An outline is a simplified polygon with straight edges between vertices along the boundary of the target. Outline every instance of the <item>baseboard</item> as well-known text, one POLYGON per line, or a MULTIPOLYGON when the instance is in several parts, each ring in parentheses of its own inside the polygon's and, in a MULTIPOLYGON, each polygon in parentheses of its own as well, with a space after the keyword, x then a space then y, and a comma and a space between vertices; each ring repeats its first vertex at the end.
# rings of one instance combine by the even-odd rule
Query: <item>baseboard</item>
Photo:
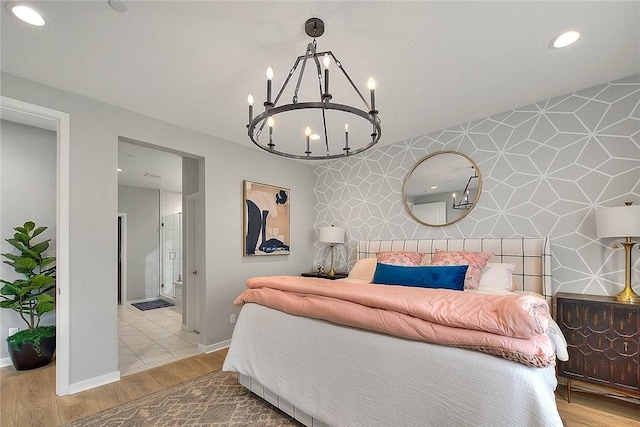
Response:
POLYGON ((221 342, 207 346, 200 344, 198 344, 198 348, 200 352, 205 353, 210 353, 226 348, 230 346, 231 340, 228 340, 221 342))
POLYGON ((120 371, 117 371, 97 377, 75 383, 69 384, 69 394, 73 394, 104 385, 121 380, 120 379, 120 371))
POLYGON ((0 367, 12 366, 12 363, 10 358, 8 357, 4 357, 6 358, 0 358, 0 367))

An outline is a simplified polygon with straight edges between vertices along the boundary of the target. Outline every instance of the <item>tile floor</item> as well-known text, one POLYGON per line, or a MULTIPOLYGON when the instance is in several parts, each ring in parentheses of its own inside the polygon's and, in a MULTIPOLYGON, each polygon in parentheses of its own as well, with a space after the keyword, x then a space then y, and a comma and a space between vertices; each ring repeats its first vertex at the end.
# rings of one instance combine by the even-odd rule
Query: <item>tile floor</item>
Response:
POLYGON ((199 334, 195 332, 186 332, 181 329, 181 317, 180 309, 175 306, 144 311, 138 309, 128 304, 118 305, 119 360, 119 368, 121 376, 141 371, 199 353, 198 348, 199 334))

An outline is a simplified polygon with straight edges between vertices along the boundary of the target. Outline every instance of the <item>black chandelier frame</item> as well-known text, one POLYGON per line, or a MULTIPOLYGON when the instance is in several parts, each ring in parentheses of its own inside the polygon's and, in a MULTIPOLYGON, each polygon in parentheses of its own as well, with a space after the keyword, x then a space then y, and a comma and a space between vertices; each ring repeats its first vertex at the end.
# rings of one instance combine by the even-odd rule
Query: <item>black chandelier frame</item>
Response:
POLYGON ((379 142, 382 133, 381 122, 375 107, 374 91, 371 91, 371 105, 365 98, 357 87, 340 62, 331 51, 316 52, 317 43, 316 38, 324 34, 324 22, 318 18, 309 18, 305 24, 305 33, 314 39, 307 46, 305 55, 298 56, 273 102, 266 101, 262 104, 266 110, 252 118, 252 107, 250 106, 250 115, 247 127, 249 137, 254 144, 267 152, 289 158, 305 160, 322 160, 342 158, 346 156, 357 154, 367 150, 379 142), (278 150, 273 140, 273 135, 270 130, 267 143, 260 142, 260 137, 270 118, 285 112, 309 109, 321 110, 322 115, 323 129, 326 155, 312 155, 307 141, 307 150, 302 154, 295 154, 278 150), (370 142, 356 149, 349 146, 348 133, 345 131, 345 145, 340 154, 331 154, 329 147, 329 140, 326 121, 326 110, 334 110, 349 113, 367 120, 372 126, 370 142), (332 96, 326 89, 325 85, 328 85, 328 74, 325 74, 325 84, 322 80, 322 70, 319 58, 324 58, 326 54, 330 57, 355 91, 364 104, 366 110, 343 104, 331 102, 332 96), (298 93, 308 60, 313 60, 317 72, 318 80, 318 86, 321 101, 311 102, 298 102, 298 93), (302 64, 291 104, 277 105, 287 86, 300 64, 302 64))
POLYGON ((474 205, 475 201, 469 200, 469 186, 472 180, 479 178, 479 176, 475 167, 471 166, 474 171, 474 175, 470 176, 464 189, 463 192, 461 201, 457 203, 455 201, 455 195, 452 204, 452 209, 463 210, 469 210, 474 205))

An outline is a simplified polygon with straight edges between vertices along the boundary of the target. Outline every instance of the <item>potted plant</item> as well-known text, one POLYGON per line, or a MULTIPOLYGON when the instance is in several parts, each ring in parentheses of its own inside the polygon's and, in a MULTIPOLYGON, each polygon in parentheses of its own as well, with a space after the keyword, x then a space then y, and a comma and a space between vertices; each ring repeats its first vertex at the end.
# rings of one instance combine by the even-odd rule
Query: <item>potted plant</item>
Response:
POLYGON ((36 227, 34 222, 28 220, 23 226, 13 228, 16 232, 13 237, 5 240, 20 252, 17 254, 3 253, 1 257, 8 258, 2 262, 13 267, 16 273, 23 277, 12 281, 0 279, 2 286, 0 290, 0 308, 8 308, 17 311, 28 327, 8 337, 8 352, 14 366, 18 370, 32 369, 46 365, 51 362, 55 348, 55 326, 40 326, 41 316, 55 308, 54 293, 48 292, 55 288, 55 257, 45 257, 44 254, 49 247, 49 239, 35 244, 32 240, 45 231, 47 227, 36 227))

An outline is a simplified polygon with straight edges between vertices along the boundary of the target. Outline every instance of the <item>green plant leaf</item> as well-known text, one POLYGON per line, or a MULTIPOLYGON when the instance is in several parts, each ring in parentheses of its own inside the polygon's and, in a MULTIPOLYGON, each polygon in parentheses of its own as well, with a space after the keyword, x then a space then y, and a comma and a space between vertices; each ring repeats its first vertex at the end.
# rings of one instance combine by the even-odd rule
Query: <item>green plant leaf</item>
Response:
POLYGON ((23 255, 26 255, 35 260, 39 260, 40 256, 38 253, 33 250, 29 248, 25 248, 23 251, 23 255))
POLYGON ((30 273, 37 267, 37 263, 33 259, 24 257, 19 257, 14 263, 14 268, 16 272, 25 274, 30 273))
POLYGON ((35 223, 32 221, 28 221, 24 223, 23 227, 27 229, 29 231, 33 230, 35 227, 35 223))
POLYGON ((1 282, 5 284, 0 290, 0 295, 12 295, 16 296, 20 294, 19 293, 20 288, 11 283, 4 281, 1 282))
POLYGON ((16 309, 19 310, 19 302, 12 300, 3 300, 5 301, 0 301, 0 308, 8 308, 14 310, 16 309))
POLYGON ((47 294, 42 294, 38 296, 38 303, 36 306, 36 314, 40 317, 45 313, 51 311, 55 308, 55 302, 53 297, 47 294))
POLYGON ((7 253, 5 253, 1 255, 11 260, 15 261, 18 257, 18 255, 7 253))
POLYGON ((30 248, 32 250, 39 255, 41 254, 49 248, 49 240, 46 240, 35 245, 30 248))
POLYGON ((25 248, 25 246, 20 242, 15 239, 5 239, 7 242, 16 248, 22 253, 25 248))
POLYGON ((43 258, 41 262, 41 268, 43 269, 50 264, 54 262, 55 262, 56 258, 54 257, 45 257, 47 258, 43 258))
POLYGON ((29 235, 22 233, 15 233, 14 235, 14 239, 26 245, 29 243, 30 239, 29 235))
POLYGON ((43 226, 41 227, 39 227, 33 231, 33 233, 31 236, 31 238, 33 238, 37 236, 46 230, 49 227, 43 226))
POLYGON ((40 288, 44 287, 54 282, 54 278, 40 274, 31 278, 31 282, 33 286, 38 286, 36 287, 40 288))

